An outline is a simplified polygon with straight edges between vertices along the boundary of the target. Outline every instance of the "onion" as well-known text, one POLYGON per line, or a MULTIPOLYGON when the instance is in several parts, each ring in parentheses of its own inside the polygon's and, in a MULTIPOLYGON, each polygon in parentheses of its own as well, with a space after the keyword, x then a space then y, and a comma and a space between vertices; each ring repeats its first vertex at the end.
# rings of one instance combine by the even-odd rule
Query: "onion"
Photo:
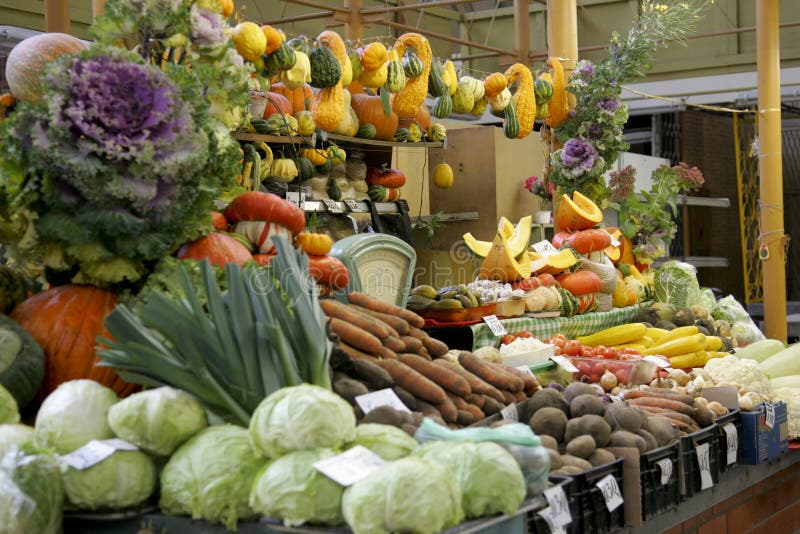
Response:
POLYGON ((606 392, 610 391, 617 386, 618 382, 617 376, 608 370, 606 370, 603 374, 600 379, 600 384, 606 392))

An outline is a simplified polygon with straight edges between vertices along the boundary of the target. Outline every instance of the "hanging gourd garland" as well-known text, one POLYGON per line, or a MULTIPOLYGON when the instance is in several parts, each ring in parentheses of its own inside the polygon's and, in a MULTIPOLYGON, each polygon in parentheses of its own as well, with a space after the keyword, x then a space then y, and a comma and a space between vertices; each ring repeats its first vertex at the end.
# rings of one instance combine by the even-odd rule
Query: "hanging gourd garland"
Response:
MULTIPOLYGON (((532 73, 528 67, 519 63, 510 66, 506 72, 507 84, 509 86, 516 82, 517 88, 512 100, 517 119, 519 123, 518 132, 510 132, 506 128, 506 135, 515 138, 523 138, 530 134, 533 129, 536 113, 536 104, 533 79, 532 73), (515 133, 517 135, 509 135, 515 133)), ((507 113, 506 118, 509 118, 507 113)))

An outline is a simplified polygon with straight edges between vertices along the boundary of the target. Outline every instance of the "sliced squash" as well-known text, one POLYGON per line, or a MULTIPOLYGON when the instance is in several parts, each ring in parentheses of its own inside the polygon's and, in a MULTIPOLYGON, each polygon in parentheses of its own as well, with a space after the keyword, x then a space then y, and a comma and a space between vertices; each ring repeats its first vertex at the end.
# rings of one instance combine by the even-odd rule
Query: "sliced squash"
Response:
POLYGON ((511 236, 507 238, 512 255, 516 258, 526 251, 530 240, 532 219, 532 216, 526 216, 519 220, 511 236))
POLYGON ((562 195, 559 205, 556 218, 556 222, 559 228, 563 230, 576 231, 588 229, 598 224, 602 221, 603 216, 602 212, 596 204, 590 199, 579 192, 575 191, 572 198, 565 194, 562 195))
POLYGON ((511 221, 505 217, 501 216, 498 223, 498 231, 503 237, 507 239, 511 237, 515 230, 515 227, 511 221))
POLYGON ((608 227, 604 229, 611 235, 613 241, 615 240, 621 244, 618 246, 611 245, 607 247, 603 251, 606 255, 613 263, 617 263, 620 259, 621 255, 621 247, 623 242, 622 240, 623 236, 619 228, 608 227))
POLYGON ((485 259, 479 271, 479 277, 482 279, 495 280, 503 282, 511 282, 527 278, 531 275, 531 261, 527 251, 523 251, 520 263, 517 261, 513 255, 507 239, 498 233, 493 242, 492 246, 485 259))
MULTIPOLYGON (((502 216, 498 223, 498 234, 507 239, 515 239, 512 248, 515 252, 514 257, 519 256, 527 246, 530 237, 531 227, 531 217, 526 217, 520 220, 520 224, 527 219, 527 232, 523 230, 518 230, 519 224, 515 227, 506 217, 502 216), (520 248, 517 247, 524 237, 525 244, 520 248)), ((469 232, 462 236, 467 247, 478 257, 485 258, 488 254, 493 244, 492 242, 478 240, 469 232)))
POLYGON ((576 265, 579 260, 579 256, 575 253, 573 249, 567 248, 548 256, 541 256, 536 253, 530 253, 532 258, 531 265, 531 271, 536 274, 547 274, 556 275, 576 265))
POLYGON ((491 242, 477 240, 472 234, 468 232, 462 236, 466 246, 473 252, 476 256, 484 258, 488 255, 490 250, 492 246, 491 242))

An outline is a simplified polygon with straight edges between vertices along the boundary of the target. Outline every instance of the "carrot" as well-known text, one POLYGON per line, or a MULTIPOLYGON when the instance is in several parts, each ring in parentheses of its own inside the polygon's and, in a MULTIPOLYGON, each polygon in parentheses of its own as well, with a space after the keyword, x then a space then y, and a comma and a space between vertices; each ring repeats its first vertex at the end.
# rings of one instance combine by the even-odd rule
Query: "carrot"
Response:
POLYGON ((685 403, 678 401, 655 398, 642 397, 628 400, 628 404, 635 406, 647 406, 661 408, 666 408, 685 415, 692 417, 694 416, 695 412, 694 408, 685 404, 685 403))
POLYGON ((410 335, 420 340, 431 355, 435 357, 440 357, 447 353, 449 349, 445 343, 437 339, 433 338, 424 331, 413 326, 411 329, 410 335))
POLYGON ((382 346, 381 349, 380 354, 379 352, 381 358, 388 359, 397 360, 398 358, 397 354, 386 346, 382 346))
POLYGON ((473 416, 476 422, 477 422, 485 418, 486 416, 482 410, 477 406, 468 402, 465 409, 470 412, 473 416))
POLYGON ((460 408, 457 412, 457 416, 456 424, 463 427, 470 426, 476 422, 474 417, 472 413, 466 410, 460 410, 460 408))
POLYGON ((500 403, 494 398, 487 395, 483 395, 484 399, 484 405, 482 409, 487 416, 493 415, 500 412, 505 407, 504 403, 500 403))
POLYGON ((510 373, 523 380, 524 386, 524 391, 527 396, 531 396, 542 387, 541 386, 535 376, 531 374, 511 366, 503 364, 497 364, 505 371, 510 373))
POLYGON ((421 399, 416 399, 417 403, 417 409, 422 412, 425 416, 437 418, 444 422, 444 419, 441 414, 437 407, 430 403, 421 399))
POLYGON ((362 351, 348 345, 340 341, 339 344, 339 349, 343 352, 352 360, 365 360, 375 362, 377 361, 377 357, 367 354, 362 351))
POLYGON ((367 353, 379 353, 381 349, 381 342, 378 338, 366 331, 358 327, 336 318, 329 319, 332 331, 338 335, 340 339, 346 343, 367 353))
POLYGON ((372 334, 380 339, 385 339, 390 333, 386 325, 381 323, 372 317, 358 312, 354 308, 333 299, 321 299, 319 303, 327 317, 339 319, 358 327, 372 334))
POLYGON ((665 415, 655 415, 652 417, 658 417, 663 419, 678 428, 681 432, 686 433, 690 433, 699 430, 699 428, 696 424, 692 425, 687 424, 683 422, 672 418, 665 415))
POLYGON ((515 394, 510 392, 511 391, 504 390, 500 390, 500 391, 504 398, 504 404, 508 405, 517 403, 517 398, 515 394))
POLYGON ((399 317, 386 314, 364 308, 359 308, 360 311, 381 321, 389 326, 399 335, 408 335, 410 332, 410 326, 407 321, 399 317))
POLYGON ((622 396, 624 400, 640 398, 654 398, 658 399, 679 401, 689 406, 693 406, 693 399, 691 396, 682 394, 664 394, 656 390, 627 390, 622 392, 622 396))
POLYGON ((410 367, 397 360, 387 359, 378 360, 378 364, 389 372, 396 384, 407 390, 416 397, 436 404, 443 403, 447 398, 445 392, 441 387, 410 367))
POLYGON ((468 382, 472 391, 478 394, 488 395, 493 398, 498 402, 504 402, 504 398, 498 389, 483 380, 479 377, 471 373, 456 363, 441 359, 433 360, 434 364, 447 368, 465 378, 468 382))
POLYGON ((472 392, 468 381, 463 377, 414 354, 401 353, 397 355, 401 362, 402 362, 434 382, 446 390, 464 398, 468 397, 472 392))
POLYGON ((396 353, 407 352, 408 350, 406 344, 399 338, 393 336, 389 336, 383 340, 383 345, 391 350, 396 353))
POLYGON ((410 336, 403 336, 399 339, 405 343, 406 351, 407 352, 418 354, 424 349, 423 343, 418 339, 409 335, 410 336))
POLYGON ((451 423, 455 423, 458 418, 458 410, 451 400, 445 396, 444 400, 440 403, 436 404, 436 407, 439 411, 446 422, 451 423))
POLYGON ((465 399, 454 394, 450 392, 446 391, 448 398, 453 402, 457 409, 462 410, 467 410, 467 403, 465 399))
POLYGON ((397 395, 400 399, 403 404, 408 408, 413 411, 417 409, 418 407, 417 399, 409 392, 403 388, 396 385, 391 388, 397 395))
POLYGON ((382 368, 374 362, 374 357, 369 359, 356 359, 352 360, 353 374, 360 380, 373 390, 382 389, 392 387, 393 381, 391 377, 386 370, 382 368))
POLYGON ((391 315, 395 315, 404 319, 414 326, 420 328, 424 326, 424 319, 412 311, 384 302, 359 292, 353 292, 348 295, 348 301, 353 304, 375 311, 391 315))
POLYGON ((475 374, 487 382, 499 389, 514 392, 521 391, 525 388, 523 381, 515 376, 507 373, 499 367, 476 357, 471 352, 462 351, 459 355, 458 360, 461 365, 470 372, 475 374))
POLYGON ((479 408, 483 408, 484 403, 484 399, 483 395, 477 394, 473 392, 469 397, 467 401, 472 404, 479 408))
POLYGON ((523 391, 519 391, 521 392, 516 392, 514 395, 516 399, 516 402, 522 402, 528 399, 528 395, 523 391))
POLYGON ((370 314, 368 310, 349 304, 344 304, 345 307, 352 312, 368 318, 370 318, 376 322, 380 328, 385 328, 389 334, 399 338, 400 334, 389 324, 388 324, 380 318, 374 315, 370 314))
POLYGON ((642 406, 638 407, 646 413, 650 415, 657 415, 672 418, 679 421, 683 422, 685 424, 692 424, 696 423, 693 418, 666 408, 660 408, 648 406, 642 406))

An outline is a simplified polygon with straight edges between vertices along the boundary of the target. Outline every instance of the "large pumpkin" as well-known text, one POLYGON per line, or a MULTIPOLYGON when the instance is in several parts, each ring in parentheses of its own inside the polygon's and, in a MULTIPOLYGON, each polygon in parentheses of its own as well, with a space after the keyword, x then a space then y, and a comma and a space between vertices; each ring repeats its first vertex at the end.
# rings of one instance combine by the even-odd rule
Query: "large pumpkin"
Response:
POLYGON ((264 119, 268 119, 272 115, 277 113, 291 115, 293 114, 293 109, 292 105, 286 97, 276 92, 272 91, 268 93, 267 92, 268 100, 263 116, 264 119))
POLYGON ((270 88, 271 92, 279 94, 286 98, 291 105, 291 114, 293 115, 301 111, 310 111, 313 109, 314 97, 314 92, 310 85, 304 84, 295 89, 291 89, 282 83, 273 83, 270 88))
POLYGON ((32 102, 36 102, 41 99, 40 76, 45 65, 57 57, 63 54, 77 53, 86 48, 85 44, 80 40, 70 35, 61 33, 44 33, 23 40, 13 48, 7 58, 5 75, 10 91, 17 99, 32 102))
POLYGON ((351 104, 356 113, 361 124, 372 124, 376 129, 376 139, 387 141, 391 141, 399 125, 399 119, 396 113, 392 110, 389 116, 386 115, 381 101, 381 97, 377 95, 370 95, 366 93, 362 93, 352 95, 351 104))
POLYGON ((429 130, 431 123, 431 114, 429 108, 423 104, 413 118, 409 118, 399 119, 399 128, 408 128, 413 121, 417 123, 422 130, 429 130))
POLYGON ((234 263, 242 267, 247 262, 252 260, 252 256, 249 250, 239 241, 233 237, 219 232, 213 232, 208 235, 198 239, 181 247, 177 255, 181 259, 192 259, 199 260, 208 259, 211 264, 224 269, 225 263, 234 263))
POLYGON ((119 396, 125 396, 135 391, 138 386, 124 382, 112 368, 96 366, 99 361, 96 350, 98 336, 110 339, 110 335, 103 325, 104 318, 117 304, 117 295, 111 291, 87 285, 63 285, 34 295, 17 306, 10 315, 37 341, 44 351, 46 360, 44 381, 37 396, 41 401, 60 384, 70 380, 85 378, 94 380, 113 389, 119 396))

